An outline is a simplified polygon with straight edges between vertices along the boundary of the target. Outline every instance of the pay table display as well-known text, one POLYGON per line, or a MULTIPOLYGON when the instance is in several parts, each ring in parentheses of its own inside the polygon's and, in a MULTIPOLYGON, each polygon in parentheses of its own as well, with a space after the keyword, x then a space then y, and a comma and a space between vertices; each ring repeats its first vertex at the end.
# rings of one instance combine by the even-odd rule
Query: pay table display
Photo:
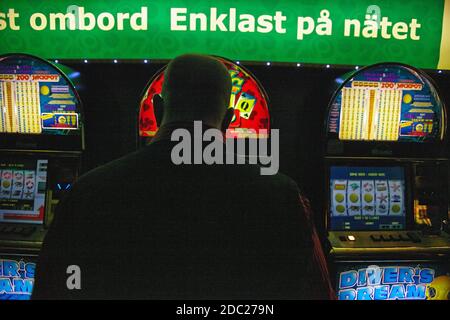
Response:
POLYGON ((31 65, 27 59, 16 60, 9 64, 7 60, 0 64, 0 133, 39 134, 70 134, 79 134, 79 123, 78 98, 73 89, 54 67, 42 61, 36 60, 31 65))
POLYGON ((331 137, 336 136, 343 141, 377 141, 422 142, 432 141, 442 137, 444 122, 442 103, 432 86, 413 70, 404 66, 394 65, 380 65, 356 74, 338 91, 333 100, 330 107, 328 123, 328 131, 331 137))

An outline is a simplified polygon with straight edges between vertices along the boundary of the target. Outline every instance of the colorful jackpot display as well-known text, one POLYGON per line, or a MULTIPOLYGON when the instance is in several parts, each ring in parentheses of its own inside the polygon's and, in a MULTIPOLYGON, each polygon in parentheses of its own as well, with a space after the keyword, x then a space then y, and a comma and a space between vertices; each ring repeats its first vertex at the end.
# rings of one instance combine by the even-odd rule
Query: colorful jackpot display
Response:
POLYGON ((434 88, 428 79, 411 68, 403 65, 392 65, 386 64, 363 69, 346 81, 342 88, 333 98, 328 119, 328 131, 331 136, 337 136, 340 140, 391 141, 424 142, 442 139, 445 126, 442 102, 434 88))
MULTIPOLYGON (((267 137, 270 127, 270 119, 268 107, 268 100, 264 90, 255 78, 246 70, 242 67, 230 61, 221 58, 217 58, 226 66, 232 79, 232 89, 229 108, 234 108, 234 116, 230 124, 227 133, 227 137, 238 138, 262 138, 267 137)), ((156 74, 148 86, 141 101, 139 115, 139 137, 152 137, 156 134, 158 127, 156 119, 152 100, 154 95, 161 93, 164 79, 164 68, 156 74)))
POLYGON ((0 133, 37 134, 57 134, 61 135, 74 134, 79 134, 80 122, 79 105, 79 99, 68 80, 53 66, 47 62, 25 56, 8 56, 0 58, 0 133))
POLYGON ((327 192, 325 218, 330 248, 329 254, 330 268, 334 273, 337 298, 341 300, 423 300, 450 299, 450 231, 448 227, 449 163, 449 153, 446 132, 446 110, 433 83, 424 72, 405 65, 389 63, 369 66, 354 73, 343 81, 330 102, 326 119, 327 138, 325 152, 326 188, 327 192))

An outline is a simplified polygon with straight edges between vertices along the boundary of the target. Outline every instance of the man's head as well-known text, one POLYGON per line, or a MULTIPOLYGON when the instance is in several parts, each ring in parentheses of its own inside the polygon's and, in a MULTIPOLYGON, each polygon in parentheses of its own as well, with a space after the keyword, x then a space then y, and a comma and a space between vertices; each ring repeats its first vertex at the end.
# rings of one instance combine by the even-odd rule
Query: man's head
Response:
POLYGON ((227 113, 231 91, 231 78, 225 66, 218 60, 212 57, 200 55, 187 54, 175 58, 168 65, 165 71, 164 78, 165 76, 161 97, 156 96, 152 99, 156 108, 163 108, 163 117, 161 125, 173 122, 200 120, 209 125, 217 128, 221 128, 223 120, 227 113))

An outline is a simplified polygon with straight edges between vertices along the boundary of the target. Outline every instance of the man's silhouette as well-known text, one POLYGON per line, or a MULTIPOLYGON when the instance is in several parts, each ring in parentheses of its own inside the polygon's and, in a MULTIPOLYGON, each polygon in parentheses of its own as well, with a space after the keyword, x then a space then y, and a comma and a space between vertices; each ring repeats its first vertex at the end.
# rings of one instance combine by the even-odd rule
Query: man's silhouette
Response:
POLYGON ((162 95, 154 97, 154 104, 164 109, 162 123, 157 135, 151 144, 132 154, 90 172, 79 179, 66 199, 58 206, 57 214, 45 240, 38 264, 33 299, 96 298, 197 299, 327 299, 330 293, 329 282, 320 245, 300 199, 296 184, 285 175, 261 176, 258 165, 174 165, 171 160, 171 151, 176 142, 171 142, 171 133, 179 127, 192 131, 194 120, 202 121, 205 128, 225 128, 229 121, 228 107, 231 89, 231 80, 226 68, 215 58, 197 55, 183 55, 171 61, 166 71, 162 95), (70 277, 66 269, 71 265, 78 265, 81 271, 81 289, 68 290, 66 281, 70 277))

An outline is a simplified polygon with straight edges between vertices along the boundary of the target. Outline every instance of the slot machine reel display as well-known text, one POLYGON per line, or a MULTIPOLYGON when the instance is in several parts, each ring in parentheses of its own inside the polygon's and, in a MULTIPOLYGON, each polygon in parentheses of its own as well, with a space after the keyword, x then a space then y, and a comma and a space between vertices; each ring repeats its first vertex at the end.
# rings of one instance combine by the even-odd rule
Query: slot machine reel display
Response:
MULTIPOLYGON (((230 101, 229 108, 234 109, 234 115, 227 131, 227 137, 234 138, 267 138, 270 127, 270 119, 268 107, 268 98, 263 88, 254 76, 246 69, 230 61, 223 58, 216 57, 226 66, 230 74, 232 81, 232 91, 230 97, 230 101)), ((139 111, 139 136, 142 143, 150 140, 157 132, 158 126, 152 99, 154 95, 161 93, 164 79, 165 66, 152 78, 144 92, 143 98, 141 100, 139 111)), ((197 76, 201 77, 201 73, 197 76)))
POLYGON ((449 299, 450 277, 450 237, 448 227, 448 155, 446 129, 446 109, 432 80, 422 71, 400 64, 389 63, 370 66, 356 72, 343 82, 332 98, 328 110, 326 154, 325 159, 327 174, 328 206, 326 222, 331 249, 330 254, 331 268, 336 275, 336 288, 338 299, 349 300, 438 299, 449 299))
POLYGON ((69 189, 78 174, 81 154, 84 148, 81 102, 74 86, 64 73, 51 63, 33 56, 23 54, 0 56, 0 299, 29 299, 33 288, 35 265, 40 248, 48 227, 52 220, 54 208, 65 191, 69 189))

